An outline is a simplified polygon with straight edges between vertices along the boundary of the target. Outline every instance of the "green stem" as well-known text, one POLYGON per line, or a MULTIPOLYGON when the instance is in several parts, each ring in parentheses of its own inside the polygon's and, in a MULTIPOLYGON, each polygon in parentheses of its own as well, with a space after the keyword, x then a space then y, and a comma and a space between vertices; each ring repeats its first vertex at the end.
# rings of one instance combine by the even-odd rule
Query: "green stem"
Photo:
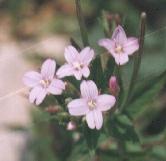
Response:
POLYGON ((106 16, 106 12, 104 11, 102 11, 102 24, 105 36, 109 38, 110 38, 111 34, 110 36, 110 30, 108 21, 106 16))
POLYGON ((81 48, 76 41, 72 38, 70 38, 70 42, 72 46, 73 46, 79 51, 81 51, 81 48))
POLYGON ((124 143, 120 140, 117 140, 118 150, 119 156, 121 156, 122 161, 127 161, 127 159, 125 153, 125 147, 124 143))
POLYGON ((81 34, 82 40, 84 47, 89 45, 89 43, 87 31, 84 19, 82 12, 81 4, 80 0, 75 0, 76 8, 77 17, 79 24, 81 34))
POLYGON ((137 53, 135 54, 134 61, 134 66, 132 75, 131 79, 127 93, 126 98, 124 102, 121 107, 121 111, 123 110, 126 105, 127 105, 131 98, 134 87, 136 83, 135 83, 137 79, 139 70, 140 68, 141 60, 143 52, 144 43, 145 31, 146 17, 146 13, 144 12, 142 12, 141 15, 140 29, 139 44, 139 49, 137 53))
POLYGON ((121 71, 121 67, 119 65, 115 65, 114 74, 116 75, 120 89, 120 92, 117 99, 117 103, 116 107, 119 107, 120 106, 124 91, 123 83, 121 71))
POLYGON ((89 151, 89 153, 91 160, 94 160, 96 152, 94 148, 93 150, 89 151))

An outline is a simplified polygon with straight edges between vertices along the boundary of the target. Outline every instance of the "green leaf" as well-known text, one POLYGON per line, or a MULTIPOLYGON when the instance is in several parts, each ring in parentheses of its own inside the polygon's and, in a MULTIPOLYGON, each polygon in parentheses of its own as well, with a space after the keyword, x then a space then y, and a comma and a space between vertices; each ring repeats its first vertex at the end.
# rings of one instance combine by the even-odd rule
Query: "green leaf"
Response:
POLYGON ((145 106, 147 106, 149 104, 153 103, 153 98, 157 97, 157 96, 159 92, 162 88, 165 82, 166 78, 166 72, 165 72, 160 75, 156 77, 151 80, 148 80, 140 83, 137 87, 131 100, 129 105, 128 106, 125 110, 130 117, 134 118, 138 115, 143 111, 146 110, 145 106))
POLYGON ((101 60, 100 56, 97 56, 95 60, 92 62, 91 71, 90 79, 92 80, 97 84, 98 88, 103 89, 105 89, 103 88, 107 85, 105 79, 104 74, 102 68, 101 60))
POLYGON ((107 81, 108 82, 110 77, 111 77, 114 71, 115 63, 114 59, 112 58, 114 57, 109 57, 108 61, 107 62, 106 67, 104 71, 105 78, 107 81))
POLYGON ((129 141, 134 142, 138 142, 139 144, 139 138, 136 132, 132 122, 126 115, 121 114, 117 114, 117 115, 112 116, 108 122, 109 131, 110 135, 117 139, 117 140, 121 140, 122 142, 129 141))
POLYGON ((84 128, 84 134, 88 147, 90 151, 90 152, 95 150, 97 146, 98 140, 100 133, 100 132, 95 129, 94 130, 90 129, 85 123, 84 128))
POLYGON ((129 157, 131 158, 135 157, 133 158, 140 157, 144 157, 148 154, 150 150, 143 149, 142 146, 142 145, 135 143, 127 142, 126 145, 126 152, 129 157))
POLYGON ((71 77, 67 77, 63 80, 69 81, 75 88, 79 90, 80 88, 80 81, 76 80, 75 77, 73 77, 69 76, 71 77))
POLYGON ((166 160, 166 147, 159 146, 155 146, 152 151, 152 156, 160 160, 166 160))
POLYGON ((102 161, 111 161, 109 160, 115 161, 119 161, 121 159, 119 155, 118 150, 102 150, 100 149, 98 153, 99 153, 99 157, 100 156, 102 161))
POLYGON ((139 98, 137 97, 141 97, 141 95, 154 87, 155 85, 160 84, 161 84, 161 88, 166 79, 166 71, 165 71, 159 75, 155 76, 155 77, 144 80, 145 81, 140 81, 138 82, 136 87, 133 93, 133 95, 130 101, 130 103, 133 102, 139 98))
POLYGON ((70 156, 67 161, 76 161, 80 160, 81 157, 81 161, 87 161, 89 159, 89 155, 88 150, 86 147, 85 142, 82 140, 80 140, 80 141, 73 145, 71 154, 70 155, 70 156))

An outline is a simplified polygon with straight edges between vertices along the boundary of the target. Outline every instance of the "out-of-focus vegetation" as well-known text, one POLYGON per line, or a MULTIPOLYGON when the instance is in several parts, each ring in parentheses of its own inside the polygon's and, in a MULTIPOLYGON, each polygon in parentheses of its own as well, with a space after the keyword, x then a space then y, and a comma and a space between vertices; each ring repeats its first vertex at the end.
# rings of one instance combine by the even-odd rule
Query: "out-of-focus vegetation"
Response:
MULTIPOLYGON (((105 1, 101 0, 82 0, 83 4, 83 8, 89 35, 92 45, 95 49, 99 49, 96 42, 105 35, 100 21, 101 13, 104 10, 110 13, 110 22, 111 20, 111 15, 118 14, 124 27, 129 35, 133 35, 137 36, 139 31, 139 16, 141 11, 146 11, 147 15, 147 27, 145 39, 145 49, 142 61, 141 68, 139 75, 139 82, 136 86, 138 90, 141 85, 146 84, 133 98, 133 101, 126 111, 129 116, 132 113, 131 117, 139 131, 137 131, 143 139, 144 152, 140 148, 137 144, 127 146, 131 160, 133 156, 138 156, 138 161, 142 160, 145 161, 162 161, 166 160, 166 105, 166 84, 161 77, 161 73, 166 70, 166 4, 165 0, 146 0, 142 1, 138 0, 109 0, 105 1), (149 98, 149 102, 139 98, 149 98), (146 151, 150 151, 150 155, 146 155, 146 151)), ((57 34, 67 35, 69 38, 72 37, 81 45, 79 29, 76 19, 74 0, 0 0, 0 12, 2 16, 0 24, 6 19, 11 31, 12 37, 18 41, 22 40, 27 41, 37 39, 44 35, 57 34)), ((78 133, 66 132, 64 125, 64 129, 60 128, 55 120, 47 120, 47 114, 37 109, 32 113, 33 121, 32 127, 30 130, 32 134, 27 151, 23 156, 23 161, 30 161, 37 160, 44 161, 69 160, 74 161, 72 156, 76 156, 80 150, 84 156, 77 156, 76 160, 88 160, 88 155, 85 147, 79 147, 83 144, 78 133), (75 148, 71 154, 71 149, 75 147, 75 148)), ((118 155, 114 149, 115 149, 114 141, 109 138, 107 142, 104 142, 107 136, 100 135, 100 146, 102 149, 110 147, 110 152, 105 151, 101 152, 101 159, 105 161, 110 160, 118 161, 118 155)), ((125 68, 122 75, 127 87, 131 73, 130 70, 133 65, 131 61, 125 68)), ((96 161, 100 159, 97 157, 96 161)))

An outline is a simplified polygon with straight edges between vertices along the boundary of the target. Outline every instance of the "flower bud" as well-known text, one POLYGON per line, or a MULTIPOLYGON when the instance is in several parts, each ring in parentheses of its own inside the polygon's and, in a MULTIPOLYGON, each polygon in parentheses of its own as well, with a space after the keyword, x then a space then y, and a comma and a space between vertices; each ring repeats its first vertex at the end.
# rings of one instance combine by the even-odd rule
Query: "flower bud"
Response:
POLYGON ((71 121, 67 124, 67 130, 72 131, 76 129, 76 125, 75 122, 71 121))
POLYGON ((115 96, 117 96, 120 90, 120 89, 116 76, 111 76, 109 82, 109 89, 111 94, 115 96))
POLYGON ((46 108, 45 111, 51 114, 52 114, 56 113, 60 111, 60 107, 58 106, 50 106, 46 108))

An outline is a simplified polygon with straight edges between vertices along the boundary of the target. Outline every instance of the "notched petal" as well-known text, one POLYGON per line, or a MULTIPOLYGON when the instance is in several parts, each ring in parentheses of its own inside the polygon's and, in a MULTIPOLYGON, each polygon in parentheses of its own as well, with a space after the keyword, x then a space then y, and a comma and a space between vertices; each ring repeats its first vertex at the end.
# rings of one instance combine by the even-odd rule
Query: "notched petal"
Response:
POLYGON ((55 72, 56 66, 56 62, 55 61, 51 59, 47 59, 47 61, 46 59, 42 65, 41 70, 41 75, 44 77, 42 78, 49 79, 53 79, 55 72))

